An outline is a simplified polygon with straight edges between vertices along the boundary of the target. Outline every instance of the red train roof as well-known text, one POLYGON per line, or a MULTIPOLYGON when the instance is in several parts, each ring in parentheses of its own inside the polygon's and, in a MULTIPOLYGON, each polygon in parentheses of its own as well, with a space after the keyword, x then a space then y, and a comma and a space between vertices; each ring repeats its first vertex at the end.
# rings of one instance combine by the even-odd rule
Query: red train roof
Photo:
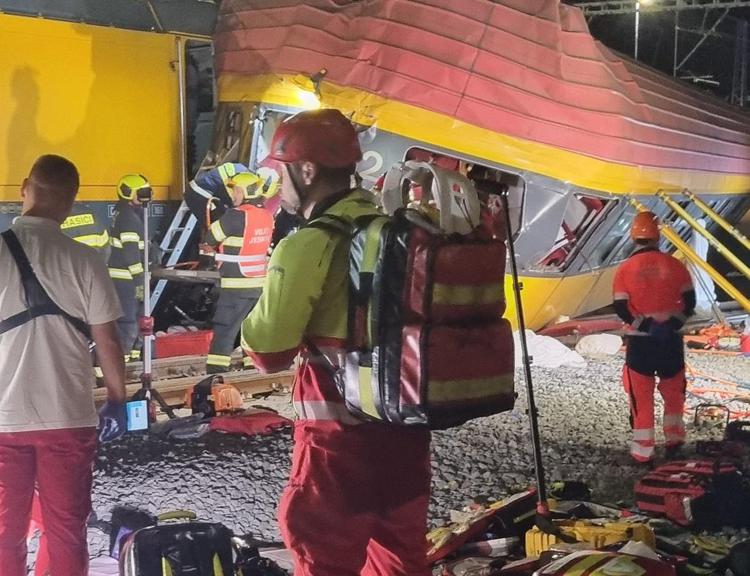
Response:
POLYGON ((739 174, 750 173, 750 117, 742 111, 607 49, 591 36, 581 10, 553 0, 373 0, 350 2, 339 0, 223 0, 214 38, 218 73, 250 75, 294 73, 312 74, 326 67, 327 80, 440 113, 494 131, 613 162, 641 166, 739 174))

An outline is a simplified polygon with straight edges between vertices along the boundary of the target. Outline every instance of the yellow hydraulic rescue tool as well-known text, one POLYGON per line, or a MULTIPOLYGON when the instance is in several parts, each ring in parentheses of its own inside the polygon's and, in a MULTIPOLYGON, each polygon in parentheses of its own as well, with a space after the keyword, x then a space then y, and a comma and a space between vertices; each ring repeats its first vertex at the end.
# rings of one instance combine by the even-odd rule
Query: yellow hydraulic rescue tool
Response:
MULTIPOLYGON (((747 311, 750 312, 750 300, 714 268, 693 251, 687 243, 681 239, 678 233, 667 224, 661 222, 660 230, 666 239, 685 255, 688 260, 706 272, 724 291, 747 311)), ((648 211, 648 208, 636 199, 631 197, 629 201, 638 211, 648 211)), ((702 228, 696 223, 698 228, 702 228)))

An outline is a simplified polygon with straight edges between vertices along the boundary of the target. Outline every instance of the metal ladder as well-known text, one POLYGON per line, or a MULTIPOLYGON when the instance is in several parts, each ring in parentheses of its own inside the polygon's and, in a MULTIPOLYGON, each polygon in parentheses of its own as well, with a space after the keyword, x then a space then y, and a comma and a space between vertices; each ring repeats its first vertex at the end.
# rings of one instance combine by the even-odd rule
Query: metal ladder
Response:
MULTIPOLYGON (((171 267, 177 264, 181 256, 183 251, 189 240, 197 222, 197 218, 192 213, 183 199, 173 219, 160 244, 160 248, 162 256, 162 266, 167 267, 171 267), (163 259, 166 255, 167 257, 166 262, 163 259)), ((167 284, 167 279, 160 279, 157 283, 153 291, 151 299, 151 308, 154 309, 160 298, 167 284)))

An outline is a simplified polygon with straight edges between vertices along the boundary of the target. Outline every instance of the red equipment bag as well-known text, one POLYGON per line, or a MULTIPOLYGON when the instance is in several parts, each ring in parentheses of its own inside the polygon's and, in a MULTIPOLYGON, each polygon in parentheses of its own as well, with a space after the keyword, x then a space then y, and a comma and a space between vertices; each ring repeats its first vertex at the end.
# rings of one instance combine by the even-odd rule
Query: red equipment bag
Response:
POLYGON ((741 476, 734 464, 705 460, 687 460, 670 462, 658 467, 641 478, 635 485, 636 506, 645 513, 658 516, 663 516, 682 526, 697 524, 713 523, 707 518, 696 517, 695 511, 706 510, 705 496, 710 492, 718 499, 717 488, 721 487, 723 493, 730 483, 735 488, 741 488, 741 476))
POLYGON ((468 234, 444 234, 412 210, 401 210, 392 217, 382 216, 366 217, 354 223, 326 215, 310 224, 351 236, 349 320, 347 362, 336 374, 337 385, 350 411, 363 419, 397 425, 413 425, 441 429, 457 426, 471 419, 511 410, 514 404, 514 350, 510 324, 502 317, 505 307, 503 286, 506 256, 505 242, 476 230, 468 234))

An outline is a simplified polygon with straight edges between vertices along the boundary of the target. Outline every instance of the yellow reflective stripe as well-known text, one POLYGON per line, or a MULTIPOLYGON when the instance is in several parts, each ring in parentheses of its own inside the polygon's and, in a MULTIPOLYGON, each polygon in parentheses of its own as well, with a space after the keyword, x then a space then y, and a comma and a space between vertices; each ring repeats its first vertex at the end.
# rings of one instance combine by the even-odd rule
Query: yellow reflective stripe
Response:
POLYGON ((124 232, 120 234, 120 240, 123 244, 129 242, 133 242, 137 243, 140 242, 140 237, 138 233, 132 232, 124 232))
POLYGON ((478 399, 490 396, 506 394, 512 394, 514 390, 514 373, 488 378, 449 380, 431 380, 428 390, 428 401, 435 402, 447 402, 478 399))
POLYGON ((145 247, 145 242, 139 239, 138 244, 139 249, 143 250, 145 247))
POLYGON ((118 238, 114 237, 110 237, 110 245, 116 248, 122 248, 123 246, 121 242, 118 238))
POLYGON ((133 360, 139 360, 141 356, 141 354, 140 350, 131 350, 130 354, 130 358, 133 360))
POLYGON ((216 241, 220 243, 224 241, 227 236, 224 231, 219 220, 217 220, 210 226, 210 231, 216 241))
POLYGON ((132 280, 132 275, 130 271, 126 269, 109 268, 109 274, 111 278, 117 279, 132 280))
POLYGON ((503 301, 504 297, 503 285, 500 278, 498 282, 482 285, 473 286, 465 285, 434 284, 432 302, 439 304, 464 305, 471 305, 490 304, 503 301))
POLYGON ((128 269, 132 275, 135 275, 140 274, 144 272, 144 269, 142 263, 137 263, 129 266, 128 269))
POLYGON ((218 172, 225 185, 229 179, 236 174, 236 169, 233 163, 225 163, 218 167, 218 172))
POLYGON ((245 356, 243 359, 243 366, 247 368, 255 367, 252 358, 245 356))
POLYGON ((83 235, 74 237, 74 240, 85 245, 96 248, 100 248, 106 246, 110 241, 110 237, 106 231, 101 234, 95 234, 83 235))
POLYGON ((371 416, 378 418, 380 417, 375 406, 374 397, 372 387, 372 369, 368 367, 360 366, 358 371, 359 383, 359 400, 362 411, 371 416))
POLYGON ((237 236, 225 236, 225 238, 222 242, 224 246, 229 247, 236 247, 241 248, 243 245, 243 237, 237 236))
MULTIPOLYGON (((604 559, 601 555, 595 554, 591 554, 584 558, 579 562, 571 566, 565 568, 565 572, 566 576, 583 576, 586 574, 590 574, 590 570, 604 561, 607 561, 612 558, 604 557, 604 559)), ((637 574, 640 572, 635 572, 632 574, 637 574)))
POLYGON ((258 278, 221 278, 221 288, 236 289, 251 288, 262 287, 264 282, 263 276, 258 278))
POLYGON ((62 229, 66 229, 70 228, 83 226, 88 225, 94 225, 95 222, 93 214, 87 213, 85 214, 73 215, 66 218, 63 222, 60 227, 62 229))
POLYGON ((224 367, 229 367, 231 363, 231 356, 212 354, 207 355, 207 364, 219 366, 224 367))
POLYGON ((102 369, 98 366, 95 366, 94 369, 94 373, 96 378, 103 378, 104 376, 102 369))

